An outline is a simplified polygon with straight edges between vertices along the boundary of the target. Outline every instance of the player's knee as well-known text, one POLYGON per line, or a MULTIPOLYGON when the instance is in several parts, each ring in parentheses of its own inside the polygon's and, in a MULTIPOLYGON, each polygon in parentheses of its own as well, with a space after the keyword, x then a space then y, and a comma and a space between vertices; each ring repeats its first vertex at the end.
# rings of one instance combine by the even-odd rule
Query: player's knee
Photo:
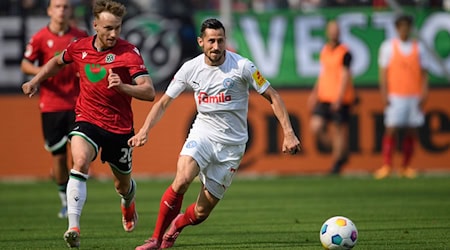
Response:
POLYGON ((310 123, 310 128, 312 132, 316 135, 320 134, 324 129, 324 127, 323 123, 320 118, 313 118, 310 123))
POLYGON ((85 159, 79 158, 73 160, 73 169, 85 174, 88 174, 89 164, 85 159))
POLYGON ((190 185, 193 181, 196 175, 193 174, 193 173, 186 171, 178 171, 174 180, 172 184, 172 187, 175 192, 181 194, 185 193, 188 189, 190 185))
POLYGON ((197 220, 197 224, 207 219, 210 214, 212 210, 206 207, 200 206, 197 205, 195 211, 195 215, 197 220))
POLYGON ((188 178, 182 177, 177 177, 174 182, 173 181, 172 187, 174 191, 175 192, 179 194, 183 194, 187 191, 189 187, 192 182, 193 181, 188 178))

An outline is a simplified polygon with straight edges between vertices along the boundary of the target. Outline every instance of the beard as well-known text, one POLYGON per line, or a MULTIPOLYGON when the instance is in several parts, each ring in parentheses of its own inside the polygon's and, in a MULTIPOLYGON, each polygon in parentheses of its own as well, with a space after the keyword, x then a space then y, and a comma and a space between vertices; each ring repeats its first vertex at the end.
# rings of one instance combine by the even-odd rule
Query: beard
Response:
POLYGON ((215 53, 214 52, 215 57, 210 56, 214 53, 211 53, 208 55, 206 55, 210 61, 211 62, 214 64, 215 64, 221 61, 225 56, 225 51, 221 51, 223 52, 219 54, 220 53, 215 53))

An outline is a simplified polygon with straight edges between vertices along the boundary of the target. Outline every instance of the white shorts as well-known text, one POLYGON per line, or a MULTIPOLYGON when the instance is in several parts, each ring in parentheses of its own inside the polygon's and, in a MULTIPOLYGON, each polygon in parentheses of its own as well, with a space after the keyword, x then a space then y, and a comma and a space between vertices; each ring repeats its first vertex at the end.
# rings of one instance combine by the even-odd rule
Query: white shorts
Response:
POLYGON ((412 96, 410 97, 406 97, 394 96, 392 95, 388 97, 389 105, 385 108, 384 119, 384 123, 386 127, 409 127, 414 128, 422 126, 424 122, 424 115, 420 107, 420 101, 419 97, 412 96))
POLYGON ((200 168, 199 178, 209 192, 215 197, 219 199, 222 199, 226 190, 230 185, 234 175, 239 167, 240 163, 245 151, 245 144, 239 145, 227 145, 211 141, 207 138, 200 135, 194 135, 191 133, 188 137, 181 151, 180 155, 184 155, 191 156, 196 161, 200 168))

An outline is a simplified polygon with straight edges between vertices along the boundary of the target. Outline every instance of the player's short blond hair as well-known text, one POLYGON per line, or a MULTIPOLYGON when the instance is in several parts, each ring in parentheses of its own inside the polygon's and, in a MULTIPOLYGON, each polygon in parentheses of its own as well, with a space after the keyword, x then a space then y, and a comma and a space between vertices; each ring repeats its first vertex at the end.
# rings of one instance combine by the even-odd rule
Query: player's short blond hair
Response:
POLYGON ((110 0, 97 0, 95 1, 94 2, 93 11, 94 17, 98 19, 101 12, 108 12, 118 17, 123 18, 126 14, 126 8, 123 4, 110 0))

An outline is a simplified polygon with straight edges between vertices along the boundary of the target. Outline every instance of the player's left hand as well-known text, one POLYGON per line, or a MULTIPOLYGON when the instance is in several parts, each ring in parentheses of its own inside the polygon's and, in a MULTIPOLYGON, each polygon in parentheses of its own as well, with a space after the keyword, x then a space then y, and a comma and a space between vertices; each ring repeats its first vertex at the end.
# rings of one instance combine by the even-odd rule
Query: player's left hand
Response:
POLYGON ((144 145, 148 140, 148 133, 145 133, 147 132, 141 130, 135 135, 128 140, 128 145, 131 147, 139 147, 144 145))
POLYGON ((419 103, 419 108, 423 110, 423 109, 425 105, 426 98, 425 94, 424 94, 420 96, 419 103))
POLYGON ((308 97, 307 102, 307 106, 312 113, 317 104, 317 98, 315 94, 312 94, 308 97))
POLYGON ((108 80, 108 88, 110 88, 121 85, 122 83, 122 82, 119 75, 113 72, 112 69, 109 69, 108 80))
POLYGON ((30 97, 34 96, 37 92, 38 89, 36 85, 29 81, 29 82, 24 83, 22 86, 22 90, 24 94, 29 96, 30 97))
POLYGON ((297 153, 301 150, 301 145, 300 141, 297 137, 293 132, 289 133, 290 134, 285 135, 283 143, 283 153, 288 153, 292 155, 296 154, 297 153))
POLYGON ((335 101, 337 102, 333 102, 331 105, 331 109, 336 112, 337 111, 340 109, 342 105, 340 101, 335 101))

